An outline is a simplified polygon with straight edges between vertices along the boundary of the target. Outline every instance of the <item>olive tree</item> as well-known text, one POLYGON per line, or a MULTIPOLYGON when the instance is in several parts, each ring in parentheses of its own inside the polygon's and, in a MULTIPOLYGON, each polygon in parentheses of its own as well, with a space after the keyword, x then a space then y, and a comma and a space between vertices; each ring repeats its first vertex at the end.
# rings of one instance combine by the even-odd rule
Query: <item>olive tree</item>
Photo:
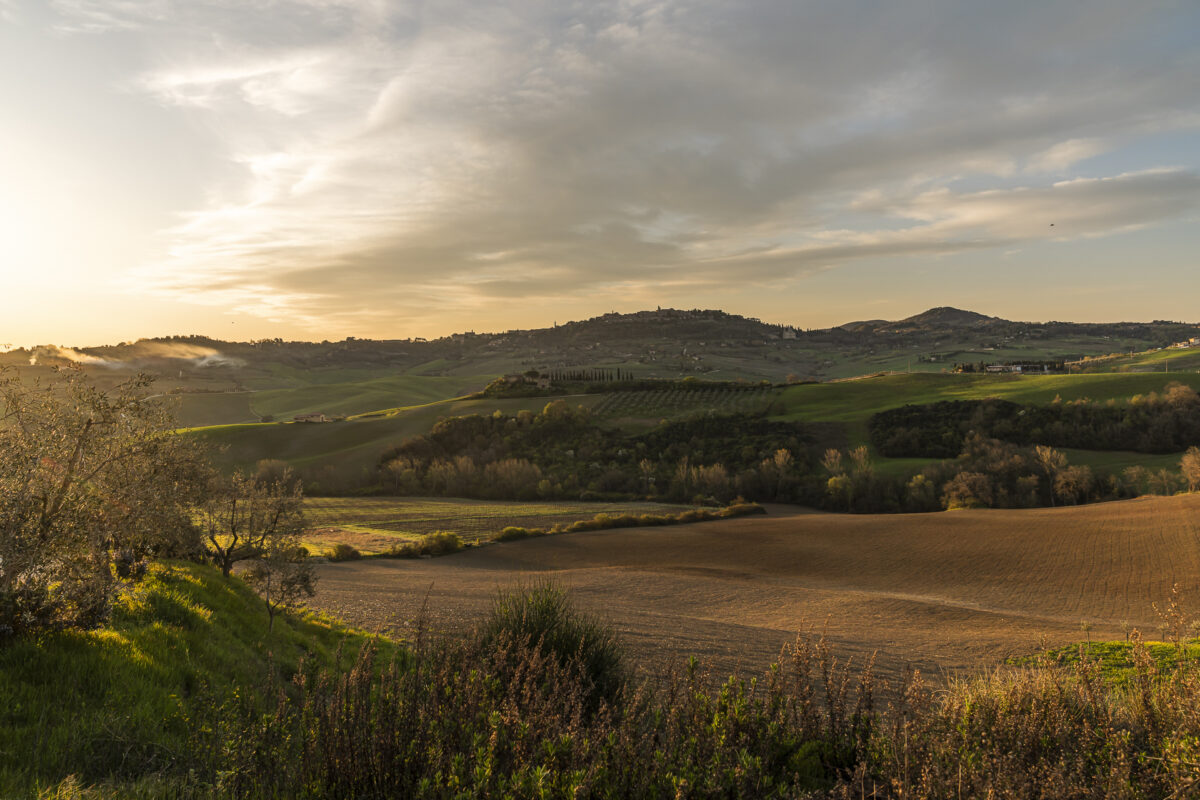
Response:
POLYGON ((62 627, 91 627, 105 620, 118 585, 139 575, 147 558, 193 554, 199 550, 199 535, 188 514, 203 484, 205 461, 197 446, 175 433, 175 424, 165 404, 147 397, 151 379, 141 375, 107 389, 100 388, 79 369, 63 369, 48 383, 25 381, 15 370, 0 371, 0 638, 62 627))
POLYGON ((278 478, 261 480, 239 472, 227 478, 214 478, 197 508, 206 548, 211 558, 227 578, 237 562, 260 558, 295 540, 305 527, 302 509, 302 489, 287 471, 278 478))
POLYGON ((271 541, 257 559, 253 560, 243 574, 244 579, 255 589, 265 602, 268 613, 270 631, 278 611, 292 606, 305 597, 312 597, 315 593, 316 576, 306 551, 294 537, 284 536, 271 541))

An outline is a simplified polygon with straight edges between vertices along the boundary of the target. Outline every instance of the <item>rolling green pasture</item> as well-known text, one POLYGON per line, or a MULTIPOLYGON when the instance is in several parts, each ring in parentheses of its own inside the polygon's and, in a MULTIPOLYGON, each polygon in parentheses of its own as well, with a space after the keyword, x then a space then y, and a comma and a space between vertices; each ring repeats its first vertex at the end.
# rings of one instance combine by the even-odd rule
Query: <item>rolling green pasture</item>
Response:
POLYGON ((488 382, 486 377, 460 378, 408 375, 392 375, 355 381, 305 385, 300 387, 259 391, 252 395, 251 406, 258 417, 271 416, 284 420, 300 414, 317 412, 350 416, 367 413, 383 408, 396 408, 425 404, 455 397, 480 388, 488 382))
MULTIPOLYGON (((279 459, 298 469, 324 466, 344 479, 354 478, 373 468, 384 450, 410 437, 426 433, 442 418, 496 412, 514 414, 521 410, 538 411, 554 398, 528 398, 470 400, 458 399, 364 414, 344 421, 325 423, 269 423, 213 426, 193 429, 191 434, 218 449, 216 460, 226 468, 249 468, 261 459, 279 459)), ((589 395, 562 398, 573 404, 592 405, 603 395, 589 395)))
POLYGON ((1172 349, 1154 350, 1106 360, 1097 365, 1098 369, 1120 372, 1149 372, 1170 373, 1200 370, 1200 348, 1188 348, 1186 349, 1172 349))
POLYGON ((168 402, 172 403, 176 419, 183 425, 193 427, 233 423, 257 422, 258 416, 250 407, 251 392, 203 392, 201 393, 182 393, 170 396, 168 402))
POLYGON ((1178 381, 1200 389, 1200 374, 1124 373, 1097 373, 1049 375, 946 374, 889 375, 850 381, 790 386, 784 389, 776 405, 781 417, 805 421, 864 422, 877 412, 910 404, 923 404, 946 400, 963 400, 997 398, 1028 404, 1048 404, 1058 397, 1067 402, 1085 398, 1102 401, 1110 399, 1123 400, 1137 394, 1161 391, 1169 382, 1178 381))
POLYGON ((691 506, 654 503, 508 502, 445 498, 405 498, 383 497, 366 498, 310 497, 304 501, 304 511, 311 527, 305 535, 305 544, 316 553, 340 543, 350 544, 364 553, 384 552, 396 544, 417 539, 423 535, 437 531, 454 531, 465 542, 490 539, 507 526, 546 529, 558 524, 590 519, 601 513, 613 515, 632 514, 678 514, 691 506))

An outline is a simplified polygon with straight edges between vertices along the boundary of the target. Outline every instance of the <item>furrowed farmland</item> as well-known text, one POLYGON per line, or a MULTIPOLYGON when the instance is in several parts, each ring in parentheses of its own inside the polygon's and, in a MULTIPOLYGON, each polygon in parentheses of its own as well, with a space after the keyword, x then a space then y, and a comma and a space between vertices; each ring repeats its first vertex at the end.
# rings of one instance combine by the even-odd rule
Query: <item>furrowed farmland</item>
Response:
POLYGON ((798 631, 825 631, 838 650, 862 663, 877 652, 883 673, 895 676, 910 662, 939 682, 949 671, 970 669, 1039 650, 1040 644, 1061 645, 1089 638, 1121 640, 1135 627, 1149 640, 1166 635, 1153 604, 1163 608, 1176 583, 1189 610, 1200 606, 1200 496, 1191 495, 1052 509, 968 511, 917 515, 856 515, 780 512, 767 516, 668 528, 628 529, 562 535, 495 545, 427 561, 384 560, 323 565, 318 606, 368 629, 403 630, 427 597, 430 622, 444 632, 465 629, 488 608, 497 587, 547 577, 569 586, 580 603, 613 621, 640 661, 662 671, 690 653, 707 658, 717 674, 762 667, 798 631))

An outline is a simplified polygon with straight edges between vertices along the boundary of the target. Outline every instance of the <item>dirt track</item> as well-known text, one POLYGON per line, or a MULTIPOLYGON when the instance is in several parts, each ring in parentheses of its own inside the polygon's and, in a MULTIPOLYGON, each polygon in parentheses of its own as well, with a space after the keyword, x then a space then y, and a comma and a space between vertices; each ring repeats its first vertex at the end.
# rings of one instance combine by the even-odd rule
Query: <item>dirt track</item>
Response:
POLYGON ((549 576, 569 587, 579 604, 606 617, 621 633, 636 659, 651 671, 693 653, 723 674, 738 668, 760 671, 798 630, 826 628, 837 652, 859 660, 878 650, 882 673, 894 675, 908 662, 930 673, 978 668, 1036 648, 1041 638, 1051 645, 1082 639, 1081 620, 1092 622, 1092 638, 1120 638, 1125 622, 1156 638, 1159 622, 1151 604, 1164 601, 1177 581, 1187 604, 1200 610, 1200 496, 1138 500, 1062 509, 974 511, 918 515, 856 516, 814 513, 780 514, 675 527, 631 529, 565 535, 494 545, 439 559, 408 561, 377 560, 322 565, 316 606, 371 630, 404 630, 427 596, 431 627, 447 633, 465 628, 486 610, 498 586, 549 576))

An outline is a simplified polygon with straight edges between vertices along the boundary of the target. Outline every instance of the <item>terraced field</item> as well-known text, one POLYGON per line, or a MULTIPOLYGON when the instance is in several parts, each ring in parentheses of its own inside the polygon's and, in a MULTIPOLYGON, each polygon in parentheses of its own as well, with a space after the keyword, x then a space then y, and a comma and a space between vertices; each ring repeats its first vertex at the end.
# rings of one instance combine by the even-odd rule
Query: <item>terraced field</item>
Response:
POLYGON ((993 665, 1007 657, 1082 639, 1081 622, 1090 622, 1092 638, 1121 638, 1130 625, 1157 639, 1159 621, 1151 603, 1162 603, 1178 582, 1189 610, 1200 611, 1200 495, 1053 509, 970 511, 937 514, 882 516, 787 513, 667 528, 631 529, 562 535, 489 546, 434 560, 354 562, 321 566, 317 605, 367 628, 404 631, 427 598, 430 624, 449 633, 469 626, 485 610, 498 587, 545 577, 568 584, 579 603, 611 620, 645 669, 656 672, 692 653, 708 659, 717 673, 743 667, 757 670, 777 654, 779 646, 799 630, 826 629, 838 652, 863 660, 878 651, 882 672, 894 676, 908 663, 934 674, 993 665))
POLYGON ((445 498, 399 498, 385 497, 367 498, 311 497, 304 501, 304 510, 311 527, 304 537, 311 549, 322 550, 338 543, 350 544, 365 553, 384 552, 394 545, 436 531, 453 531, 465 542, 490 538, 507 526, 550 528, 556 524, 592 518, 599 514, 677 514, 691 506, 651 503, 635 503, 503 502, 445 498))

